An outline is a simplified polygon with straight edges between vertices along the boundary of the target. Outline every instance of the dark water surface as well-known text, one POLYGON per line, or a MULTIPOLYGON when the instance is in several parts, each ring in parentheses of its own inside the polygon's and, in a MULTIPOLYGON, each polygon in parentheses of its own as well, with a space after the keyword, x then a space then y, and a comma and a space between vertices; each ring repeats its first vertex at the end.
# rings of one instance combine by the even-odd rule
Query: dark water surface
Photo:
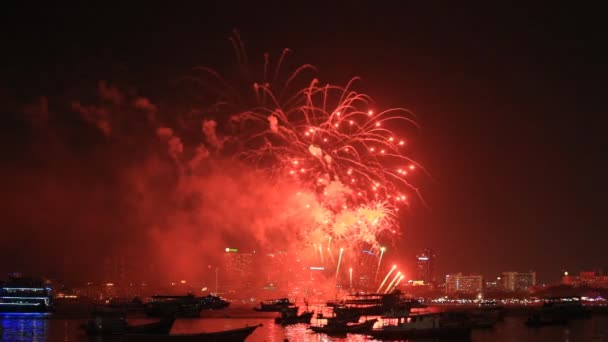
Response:
MULTIPOLYGON (((524 325, 524 317, 508 317, 490 330, 473 330, 471 341, 502 341, 506 342, 527 341, 562 341, 567 342, 590 341, 608 341, 608 316, 599 315, 588 319, 576 320, 571 321, 567 326, 533 328, 529 328, 524 325)), ((236 328, 262 323, 262 327, 258 328, 246 341, 254 341, 283 342, 285 338, 291 341, 374 341, 373 339, 358 335, 351 335, 341 338, 331 338, 322 334, 315 334, 307 329, 307 325, 301 324, 284 328, 274 323, 271 316, 260 316, 253 318, 214 318, 184 319, 176 321, 172 333, 193 333, 203 331, 212 331, 236 328)), ((120 341, 120 338, 88 338, 78 327, 86 319, 62 319, 50 316, 22 315, 1 315, 0 321, 4 329, 2 336, 2 341, 18 342, 43 341, 94 341, 98 342, 115 341, 120 341)), ((150 321, 145 319, 129 319, 134 324, 150 321)))

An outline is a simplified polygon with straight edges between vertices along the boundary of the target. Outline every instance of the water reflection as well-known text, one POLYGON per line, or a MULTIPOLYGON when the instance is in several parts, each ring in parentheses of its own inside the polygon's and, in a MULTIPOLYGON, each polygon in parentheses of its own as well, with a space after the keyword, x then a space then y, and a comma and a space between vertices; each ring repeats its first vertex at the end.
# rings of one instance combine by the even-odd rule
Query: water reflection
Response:
MULTIPOLYGON (((491 341, 503 342, 524 341, 560 341, 564 342, 581 341, 608 341, 608 316, 596 316, 585 320, 574 320, 565 327, 545 327, 534 329, 529 328, 524 325, 524 317, 507 317, 503 322, 499 322, 493 329, 473 331, 471 338, 472 342, 491 341)), ((308 324, 298 324, 285 327, 275 324, 273 318, 265 317, 252 317, 248 318, 217 318, 181 319, 175 322, 172 334, 184 334, 231 329, 262 323, 262 327, 258 328, 247 340, 247 342, 265 341, 270 342, 282 342, 286 339, 291 342, 296 341, 327 342, 331 341, 344 342, 354 342, 375 341, 371 338, 361 335, 349 335, 341 337, 328 336, 324 334, 317 334, 308 329, 308 324)), ((13 342, 31 341, 92 342, 107 342, 122 341, 123 337, 87 337, 79 327, 87 319, 65 319, 43 315, 0 315, 0 323, 5 327, 1 340, 13 342)), ((144 323, 140 317, 130 320, 134 324, 144 323)), ((423 342, 428 340, 415 340, 423 342)))
POLYGON ((2 314, 0 317, 0 321, 3 327, 2 334, 2 341, 27 342, 31 342, 46 341, 48 326, 47 314, 31 313, 31 314, 24 313, 20 314, 2 314))

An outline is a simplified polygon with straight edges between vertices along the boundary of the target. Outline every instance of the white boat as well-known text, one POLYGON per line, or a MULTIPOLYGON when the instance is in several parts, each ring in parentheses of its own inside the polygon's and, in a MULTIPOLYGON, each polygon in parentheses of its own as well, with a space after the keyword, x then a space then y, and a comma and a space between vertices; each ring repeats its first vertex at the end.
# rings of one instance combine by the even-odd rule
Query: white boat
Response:
POLYGON ((470 336, 471 328, 467 320, 444 313, 428 313, 393 319, 385 319, 385 324, 381 328, 372 330, 369 334, 375 338, 385 340, 415 338, 419 337, 430 338, 466 338, 470 336))

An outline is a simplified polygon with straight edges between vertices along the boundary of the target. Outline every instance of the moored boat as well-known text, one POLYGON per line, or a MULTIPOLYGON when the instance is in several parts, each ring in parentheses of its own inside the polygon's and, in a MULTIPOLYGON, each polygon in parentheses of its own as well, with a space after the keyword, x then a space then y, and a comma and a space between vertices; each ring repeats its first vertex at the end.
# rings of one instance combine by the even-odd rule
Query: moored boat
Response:
POLYGON ((275 324, 288 325, 302 323, 310 323, 314 313, 310 311, 306 311, 298 315, 298 307, 290 307, 284 309, 280 311, 281 316, 275 318, 275 324))
POLYGON ((250 326, 242 328, 214 332, 210 332, 189 334, 162 335, 142 334, 127 334, 127 341, 132 342, 191 342, 242 342, 258 328, 261 324, 260 325, 250 326))
POLYGON ((137 297, 134 297, 130 299, 120 298, 112 298, 108 304, 108 307, 119 310, 134 311, 139 311, 144 309, 145 305, 141 298, 137 297))
POLYGON ((52 289, 41 280, 22 277, 20 274, 12 274, 9 280, 1 284, 0 289, 0 313, 17 312, 24 313, 47 312, 53 311, 52 289))
POLYGON ((198 299, 194 296, 190 294, 185 296, 157 295, 151 297, 151 301, 145 304, 145 313, 151 317, 161 317, 172 316, 185 318, 200 317, 200 313, 203 307, 198 299))
POLYGON ((264 312, 278 312, 286 308, 290 307, 294 305, 294 303, 290 302, 288 298, 279 298, 281 299, 277 299, 262 301, 259 306, 254 308, 254 310, 264 312))
POLYGON ((127 326, 128 326, 125 313, 121 311, 111 310, 102 310, 104 309, 91 312, 91 318, 84 324, 80 325, 80 328, 85 331, 87 335, 121 335, 127 333, 127 326))
POLYGON ((443 313, 429 313, 425 314, 414 315, 397 319, 396 324, 387 324, 378 329, 371 330, 369 334, 375 338, 387 340, 399 339, 416 338, 420 337, 425 338, 468 338, 471 332, 471 328, 466 320, 461 318, 452 317, 443 313))
POLYGON ((122 335, 130 333, 161 334, 169 334, 175 320, 175 317, 163 317, 160 321, 138 325, 129 325, 127 321, 126 315, 123 311, 109 310, 97 310, 92 313, 90 320, 80 326, 88 335, 122 335))
POLYGON ((127 331, 128 334, 159 334, 163 335, 165 334, 169 334, 175 321, 175 317, 164 317, 159 321, 145 324, 129 326, 128 324, 127 331))
POLYGON ((229 306, 230 304, 231 303, 225 300, 220 297, 209 294, 210 295, 199 297, 197 299, 203 310, 216 310, 225 308, 229 306))
POLYGON ((408 315, 411 309, 415 307, 423 307, 418 301, 410 299, 403 299, 400 291, 395 291, 389 294, 379 294, 375 293, 367 294, 358 294, 349 295, 339 302, 327 303, 328 306, 333 307, 333 311, 337 318, 352 319, 358 320, 359 316, 378 316, 390 313, 402 315, 408 315))
POLYGON ((328 319, 328 323, 323 326, 312 326, 308 327, 315 332, 320 333, 324 333, 328 335, 336 335, 357 334, 366 334, 370 332, 377 321, 377 319, 369 320, 361 323, 349 324, 349 322, 337 319, 328 319))

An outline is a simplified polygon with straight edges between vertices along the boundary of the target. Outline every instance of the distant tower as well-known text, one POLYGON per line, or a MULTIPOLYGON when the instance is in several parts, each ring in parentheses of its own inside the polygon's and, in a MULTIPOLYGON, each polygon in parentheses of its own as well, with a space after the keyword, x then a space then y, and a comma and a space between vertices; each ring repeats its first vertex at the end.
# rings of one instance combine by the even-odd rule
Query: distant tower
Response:
POLYGON ((416 262, 417 280, 422 280, 426 284, 431 284, 435 283, 435 269, 436 257, 434 252, 430 249, 426 249, 421 253, 416 256, 416 262))

